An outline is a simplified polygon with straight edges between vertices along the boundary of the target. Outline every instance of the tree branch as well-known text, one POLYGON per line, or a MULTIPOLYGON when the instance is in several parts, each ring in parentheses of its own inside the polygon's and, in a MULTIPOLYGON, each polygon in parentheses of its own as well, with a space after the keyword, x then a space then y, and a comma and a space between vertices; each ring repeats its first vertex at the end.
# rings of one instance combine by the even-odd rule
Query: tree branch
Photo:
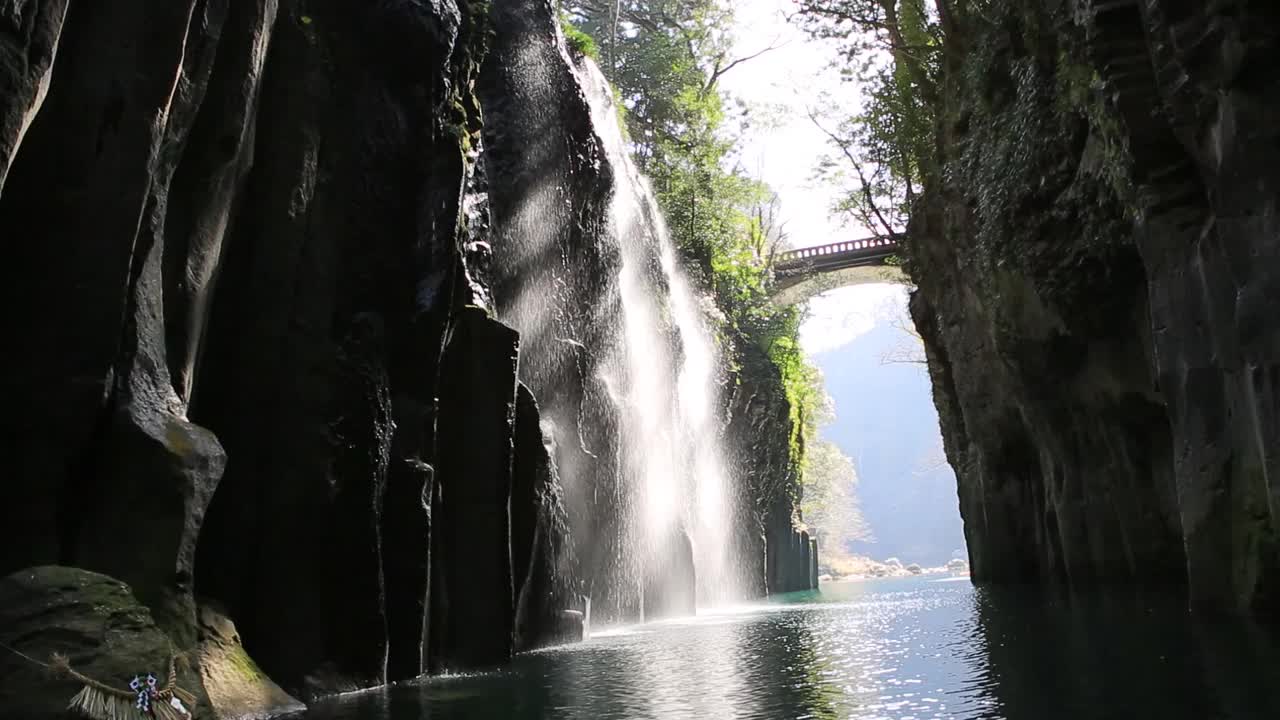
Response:
POLYGON ((779 38, 775 37, 768 46, 761 50, 731 61, 722 67, 723 57, 717 58, 712 72, 708 74, 708 78, 702 90, 702 95, 705 96, 713 90, 721 77, 736 67, 742 64, 758 58, 772 51, 785 47, 789 43, 776 44, 779 38))
POLYGON ((858 175, 861 193, 868 208, 882 228, 884 234, 876 233, 882 237, 891 238, 899 235, 885 217, 876 204, 868 181, 860 163, 849 147, 847 142, 829 130, 820 122, 812 108, 806 107, 806 111, 812 123, 830 139, 840 150, 858 175))

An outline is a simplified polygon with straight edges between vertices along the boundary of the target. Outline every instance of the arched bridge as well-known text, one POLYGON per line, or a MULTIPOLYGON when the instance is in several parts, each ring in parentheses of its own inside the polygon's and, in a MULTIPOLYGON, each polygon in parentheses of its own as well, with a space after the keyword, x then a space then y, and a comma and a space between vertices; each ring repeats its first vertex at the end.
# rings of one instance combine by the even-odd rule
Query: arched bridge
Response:
POLYGON ((905 278, 900 269, 885 262, 900 251, 898 236, 873 237, 777 253, 774 259, 774 301, 780 304, 792 304, 808 297, 836 287, 865 283, 886 282, 902 282, 905 278))

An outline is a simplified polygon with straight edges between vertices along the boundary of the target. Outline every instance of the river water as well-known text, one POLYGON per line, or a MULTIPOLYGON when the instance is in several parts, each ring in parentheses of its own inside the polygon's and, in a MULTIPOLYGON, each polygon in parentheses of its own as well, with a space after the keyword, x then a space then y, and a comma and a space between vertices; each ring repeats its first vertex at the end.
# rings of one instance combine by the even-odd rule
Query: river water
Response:
POLYGON ((781 596, 766 603, 699 613, 698 617, 595 632, 588 642, 519 656, 508 669, 490 674, 440 677, 326 701, 305 714, 306 720, 611 719, 832 718, 914 720, 953 718, 1061 720, 1114 719, 1211 720, 1218 718, 1280 718, 1280 660, 1273 634, 1226 620, 1192 620, 1173 597, 1134 598, 1098 595, 1051 599, 1031 591, 978 589, 964 579, 922 577, 823 585, 820 591, 781 596))

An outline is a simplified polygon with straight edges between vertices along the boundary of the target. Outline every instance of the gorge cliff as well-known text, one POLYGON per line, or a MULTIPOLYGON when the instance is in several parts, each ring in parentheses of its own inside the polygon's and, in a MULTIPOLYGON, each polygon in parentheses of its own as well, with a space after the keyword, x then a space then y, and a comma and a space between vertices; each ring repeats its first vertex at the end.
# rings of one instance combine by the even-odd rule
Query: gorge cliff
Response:
POLYGON ((975 579, 987 581, 1038 581, 1077 587, 1106 582, 1185 585, 1194 608, 1275 611, 1280 601, 1280 489, 1276 464, 1280 326, 1274 314, 1280 279, 1280 228, 1276 223, 1279 84, 1273 71, 1280 56, 1280 14, 1271 2, 1184 3, 1167 0, 1020 2, 993 2, 947 52, 939 126, 940 176, 915 209, 908 234, 908 262, 918 288, 910 306, 925 343, 948 456, 958 475, 960 501, 975 579))
MULTIPOLYGON (((0 270, 9 351, 3 361, 6 500, 0 509, 0 593, 15 599, 0 640, 32 655, 66 651, 91 670, 116 668, 99 651, 107 630, 92 622, 75 638, 39 629, 42 603, 74 611, 97 597, 142 605, 119 611, 151 636, 128 659, 161 667, 164 636, 179 650, 196 649, 216 716, 245 710, 214 699, 219 662, 256 668, 301 700, 441 671, 490 667, 525 649, 580 637, 593 600, 604 617, 622 618, 692 599, 692 578, 666 599, 618 568, 621 413, 598 372, 620 301, 609 282, 620 262, 608 204, 618 185, 587 103, 580 60, 565 49, 550 2, 186 0, 112 6, 68 0, 22 0, 0 14, 0 229, 12 252, 0 270)), ((733 520, 724 541, 749 560, 753 593, 812 587, 813 543, 794 528, 795 458, 789 456, 792 416, 776 370, 765 357, 726 379, 718 417, 745 418, 720 430, 742 451, 767 456, 732 494, 733 520)), ((0 696, 13 700, 31 679, 23 660, 4 656, 0 696)), ((664 551, 679 567, 692 567, 688 541, 674 538, 664 551)), ((24 719, 55 712, 60 697, 21 705, 24 719)), ((290 707, 275 687, 271 709, 290 707)))

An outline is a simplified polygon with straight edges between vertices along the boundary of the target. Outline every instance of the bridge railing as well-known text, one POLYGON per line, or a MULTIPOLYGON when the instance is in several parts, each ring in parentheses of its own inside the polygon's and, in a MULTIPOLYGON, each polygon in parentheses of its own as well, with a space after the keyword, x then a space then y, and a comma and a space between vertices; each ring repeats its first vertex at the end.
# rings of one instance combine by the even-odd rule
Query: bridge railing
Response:
POLYGON ((775 259, 775 263, 788 263, 847 253, 856 254, 879 252, 896 247, 898 243, 896 238, 874 237, 847 241, 820 246, 805 248, 778 253, 775 259))

